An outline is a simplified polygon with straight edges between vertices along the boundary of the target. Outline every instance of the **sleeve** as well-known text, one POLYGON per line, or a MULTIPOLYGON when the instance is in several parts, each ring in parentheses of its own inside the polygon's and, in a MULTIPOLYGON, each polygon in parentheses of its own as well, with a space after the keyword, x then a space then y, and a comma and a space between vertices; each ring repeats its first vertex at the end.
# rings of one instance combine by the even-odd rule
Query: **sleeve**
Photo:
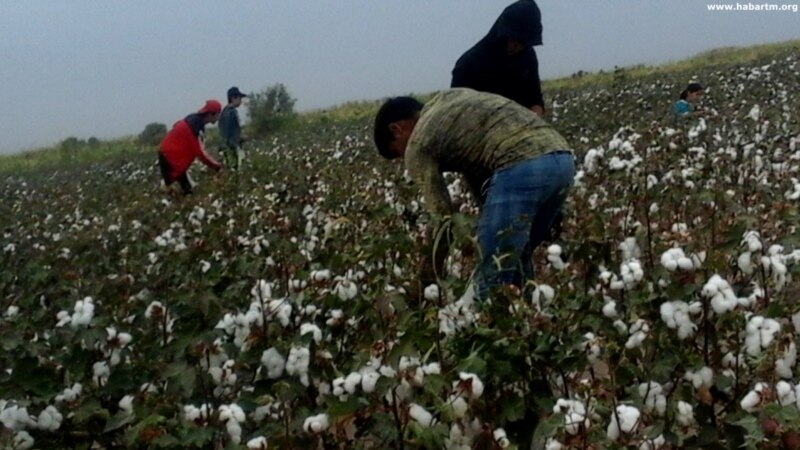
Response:
POLYGON ((525 105, 529 107, 534 106, 540 106, 545 109, 544 100, 541 85, 541 80, 539 74, 538 60, 535 51, 531 50, 531 57, 529 63, 529 79, 530 99, 531 105, 525 105))
POLYGON ((199 138, 194 140, 194 151, 196 156, 207 166, 213 169, 217 170, 221 168, 221 164, 217 161, 209 154, 204 150, 203 145, 199 138))
POLYGON ((239 120, 238 112, 234 109, 231 110, 229 121, 229 143, 234 146, 237 147, 241 145, 241 128, 239 120))
POLYGON ((678 101, 673 108, 675 115, 680 116, 684 116, 692 112, 689 103, 685 101, 678 101))
POLYGON ((422 194, 425 200, 427 208, 434 213, 442 215, 447 215, 452 214, 453 208, 449 193, 443 176, 439 169, 438 164, 433 157, 428 154, 420 147, 410 142, 409 147, 406 153, 406 167, 413 181, 419 185, 422 194))

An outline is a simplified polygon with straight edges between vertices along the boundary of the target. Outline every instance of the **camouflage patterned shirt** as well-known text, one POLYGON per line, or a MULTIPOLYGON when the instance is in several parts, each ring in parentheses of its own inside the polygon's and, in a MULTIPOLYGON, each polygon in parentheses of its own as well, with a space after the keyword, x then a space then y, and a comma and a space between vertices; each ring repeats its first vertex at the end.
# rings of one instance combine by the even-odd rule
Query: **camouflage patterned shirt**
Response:
POLYGON ((512 101, 500 96, 462 88, 443 90, 431 99, 424 107, 409 140, 405 155, 405 166, 414 182, 420 186, 429 210, 436 213, 446 215, 452 213, 452 205, 442 172, 455 172, 463 174, 473 194, 482 203, 481 186, 498 170, 552 151, 569 149, 566 140, 547 123, 529 110, 512 101))

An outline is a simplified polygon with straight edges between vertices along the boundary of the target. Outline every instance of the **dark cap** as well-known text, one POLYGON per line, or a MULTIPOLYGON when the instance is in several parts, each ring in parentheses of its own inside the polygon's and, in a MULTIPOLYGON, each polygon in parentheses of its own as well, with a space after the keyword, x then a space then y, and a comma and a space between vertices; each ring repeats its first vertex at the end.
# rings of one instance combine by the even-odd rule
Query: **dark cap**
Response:
POLYGON ((234 98, 248 97, 247 96, 247 95, 241 92, 238 87, 231 87, 227 92, 227 96, 229 101, 234 98))

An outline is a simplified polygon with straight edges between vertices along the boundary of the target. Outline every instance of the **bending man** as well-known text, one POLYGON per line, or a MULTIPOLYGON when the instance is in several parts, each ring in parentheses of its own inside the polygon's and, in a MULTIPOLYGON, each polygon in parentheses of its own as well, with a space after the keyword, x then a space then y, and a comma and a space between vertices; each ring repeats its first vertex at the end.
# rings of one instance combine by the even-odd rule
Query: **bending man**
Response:
MULTIPOLYGON (((496 286, 509 284, 521 287, 533 276, 532 252, 543 240, 557 212, 564 203, 575 174, 574 158, 565 139, 541 118, 517 103, 500 96, 462 88, 442 91, 424 106, 412 97, 399 97, 388 100, 380 109, 376 117, 374 135, 379 153, 387 159, 404 158, 406 167, 413 180, 420 186, 428 209, 443 216, 455 213, 442 172, 457 172, 463 175, 481 206, 477 235, 482 254, 475 280, 479 297, 483 298, 496 286)), ((441 273, 443 258, 431 257, 437 273, 441 273)))

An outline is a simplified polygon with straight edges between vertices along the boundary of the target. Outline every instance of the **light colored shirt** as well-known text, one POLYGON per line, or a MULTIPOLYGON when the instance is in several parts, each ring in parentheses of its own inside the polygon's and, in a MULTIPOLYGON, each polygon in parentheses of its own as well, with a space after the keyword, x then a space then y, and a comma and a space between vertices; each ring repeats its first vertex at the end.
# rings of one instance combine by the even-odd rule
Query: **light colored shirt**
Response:
POLYGON ((452 204, 442 172, 455 172, 463 174, 474 195, 481 201, 481 187, 496 171, 556 150, 568 150, 569 146, 565 139, 546 122, 528 109, 501 96, 462 88, 443 90, 431 99, 424 107, 410 137, 404 158, 406 167, 414 182, 419 185, 429 210, 444 215, 452 213, 452 204))

